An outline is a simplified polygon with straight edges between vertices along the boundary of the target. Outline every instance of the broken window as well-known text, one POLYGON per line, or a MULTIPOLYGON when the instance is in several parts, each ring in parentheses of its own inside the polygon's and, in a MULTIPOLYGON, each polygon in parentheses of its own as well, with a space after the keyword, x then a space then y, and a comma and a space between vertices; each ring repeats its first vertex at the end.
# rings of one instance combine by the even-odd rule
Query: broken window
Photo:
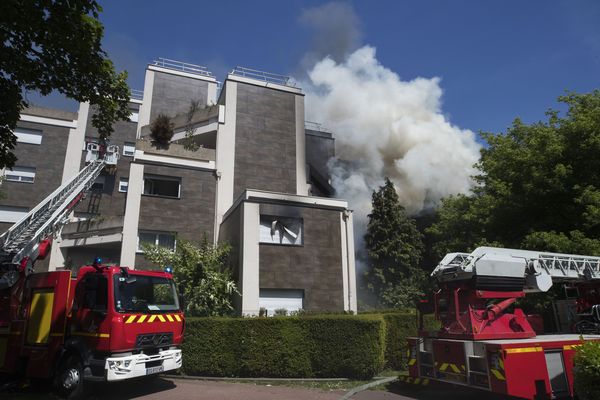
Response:
POLYGON ((303 221, 301 218, 291 217, 285 217, 265 215, 260 215, 260 243, 264 243, 290 245, 303 245, 303 221))

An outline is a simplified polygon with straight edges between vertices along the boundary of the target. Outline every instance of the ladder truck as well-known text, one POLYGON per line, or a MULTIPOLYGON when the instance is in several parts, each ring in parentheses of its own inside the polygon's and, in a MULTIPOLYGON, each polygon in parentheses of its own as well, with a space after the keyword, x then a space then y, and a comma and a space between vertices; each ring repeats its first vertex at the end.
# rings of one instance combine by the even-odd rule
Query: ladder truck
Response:
POLYGON ((109 146, 101 150, 97 143, 87 143, 87 165, 79 173, 52 193, 0 237, 0 373, 36 379, 51 379, 60 393, 69 398, 80 398, 84 392, 84 381, 114 381, 145 376, 154 376, 160 372, 177 369, 182 366, 182 354, 179 347, 182 343, 185 323, 180 300, 170 272, 131 270, 125 267, 103 265, 97 258, 92 265, 82 266, 74 278, 70 270, 60 270, 48 272, 33 272, 35 262, 45 258, 49 253, 53 235, 57 235, 68 220, 68 216, 103 170, 115 167, 119 154, 118 146, 109 146))
POLYGON ((408 338, 408 354, 409 382, 416 383, 432 380, 473 387, 495 393, 527 399, 573 398, 573 359, 576 349, 584 341, 593 340, 600 341, 600 258, 576 255, 487 247, 479 247, 471 253, 451 253, 446 255, 431 274, 436 279, 439 288, 433 295, 433 307, 422 307, 419 313, 419 329, 417 337, 408 338), (575 333, 561 334, 537 334, 543 330, 539 316, 527 315, 514 303, 528 293, 547 292, 554 284, 564 284, 578 290, 577 309, 579 320, 574 326, 575 333), (423 314, 427 308, 434 313, 441 326, 440 330, 428 332, 423 329, 423 314))

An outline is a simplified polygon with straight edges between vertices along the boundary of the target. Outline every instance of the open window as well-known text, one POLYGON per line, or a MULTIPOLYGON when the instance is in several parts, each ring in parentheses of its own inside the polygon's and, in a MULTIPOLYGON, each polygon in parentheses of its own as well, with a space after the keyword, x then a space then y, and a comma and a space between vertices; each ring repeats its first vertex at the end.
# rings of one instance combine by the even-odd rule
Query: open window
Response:
POLYGON ((166 197, 173 198, 180 198, 181 179, 180 178, 152 175, 144 175, 144 188, 143 195, 166 197))

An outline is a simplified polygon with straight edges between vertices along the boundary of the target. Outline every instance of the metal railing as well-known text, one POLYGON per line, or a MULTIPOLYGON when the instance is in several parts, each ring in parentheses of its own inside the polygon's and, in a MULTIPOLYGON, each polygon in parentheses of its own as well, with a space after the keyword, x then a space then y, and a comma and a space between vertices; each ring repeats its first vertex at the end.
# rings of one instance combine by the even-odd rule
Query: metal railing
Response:
POLYGON ((291 77, 248 68, 237 66, 229 73, 234 75, 246 77, 270 83, 273 83, 290 87, 297 87, 296 83, 291 77))
POLYGON ((305 121, 305 129, 316 131, 329 133, 333 133, 331 130, 325 127, 320 123, 309 121, 305 121))
POLYGON ((204 66, 182 62, 180 61, 163 58, 159 58, 153 61, 152 65, 154 65, 165 68, 170 69, 176 70, 189 73, 196 74, 212 78, 215 76, 204 66))
POLYGON ((130 95, 131 99, 143 100, 143 96, 144 92, 142 90, 130 89, 130 95))

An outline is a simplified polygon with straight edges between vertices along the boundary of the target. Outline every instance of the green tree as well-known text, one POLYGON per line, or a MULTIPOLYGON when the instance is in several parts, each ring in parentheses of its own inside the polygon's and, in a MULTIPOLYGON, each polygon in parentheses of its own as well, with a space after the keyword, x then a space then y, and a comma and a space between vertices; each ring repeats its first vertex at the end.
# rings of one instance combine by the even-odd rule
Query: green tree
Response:
POLYGON ((547 111, 547 120, 527 125, 517 118, 505 134, 482 133, 487 145, 481 152, 481 159, 477 166, 479 173, 475 178, 478 184, 470 195, 461 195, 445 199, 438 213, 438 220, 427 232, 434 237, 436 254, 441 257, 447 252, 471 250, 481 244, 592 255, 600 255, 600 146, 600 90, 585 94, 570 93, 558 99, 568 107, 565 113, 553 110, 547 111))
POLYGON ((228 244, 221 244, 213 246, 205 237, 199 246, 182 239, 178 239, 175 251, 156 245, 143 245, 144 255, 146 259, 155 264, 162 266, 171 266, 173 270, 173 278, 179 289, 183 292, 185 300, 185 311, 187 316, 216 316, 229 315, 233 312, 232 297, 238 292, 230 271, 225 265, 231 248, 228 244))
POLYGON ((365 239, 369 262, 368 268, 365 274, 367 289, 376 295, 380 306, 393 308, 412 307, 417 297, 421 294, 426 278, 424 271, 419 268, 419 264, 422 257, 423 249, 422 234, 418 231, 414 220, 406 216, 405 210, 400 203, 398 195, 392 182, 387 177, 383 186, 372 194, 372 213, 368 215, 369 220, 365 239))
POLYGON ((88 101, 97 106, 97 111, 92 117, 92 123, 97 129, 102 139, 111 135, 113 122, 129 117, 128 103, 130 92, 126 82, 126 72, 116 73, 113 64, 101 46, 103 27, 98 18, 101 8, 95 0, 72 0, 68 1, 46 0, 1 0, 0 8, 0 168, 13 166, 16 159, 12 151, 16 143, 16 137, 13 132, 21 112, 28 104, 22 95, 26 91, 38 91, 45 96, 55 90, 80 102, 88 101))

